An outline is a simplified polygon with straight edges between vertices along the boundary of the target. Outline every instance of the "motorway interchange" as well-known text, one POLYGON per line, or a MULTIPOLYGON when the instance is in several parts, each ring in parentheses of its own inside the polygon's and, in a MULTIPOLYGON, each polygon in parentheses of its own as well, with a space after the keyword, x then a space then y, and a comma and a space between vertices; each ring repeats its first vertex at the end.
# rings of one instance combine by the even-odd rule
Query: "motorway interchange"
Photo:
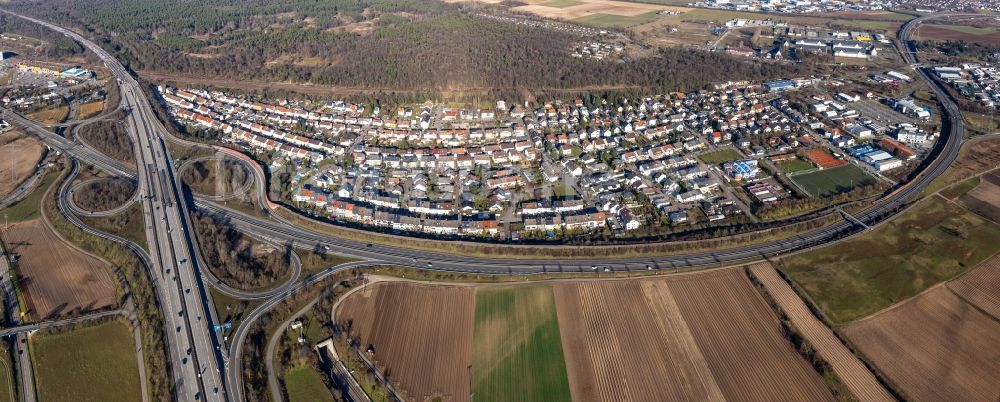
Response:
MULTIPOLYGON (((218 322, 212 315, 209 286, 219 286, 201 261, 196 242, 191 237, 188 209, 167 146, 167 141, 187 143, 172 136, 157 120, 137 81, 115 58, 94 43, 67 29, 31 18, 20 16, 68 36, 99 56, 120 84, 122 108, 127 111, 125 125, 134 145, 137 165, 135 170, 87 146, 56 134, 41 125, 9 111, 1 110, 0 117, 40 137, 50 146, 112 175, 137 180, 150 253, 124 238, 94 230, 67 212, 69 220, 89 232, 126 245, 140 256, 151 276, 164 317, 176 396, 178 400, 244 401, 241 373, 242 346, 251 323, 298 290, 338 272, 368 265, 387 264, 448 271, 491 274, 527 274, 559 272, 654 270, 734 264, 821 246, 841 239, 885 220, 915 200, 930 183, 944 172, 957 156, 964 137, 964 123, 957 106, 938 83, 917 65, 909 35, 918 24, 937 16, 913 19, 902 27, 898 37, 907 47, 900 53, 930 86, 943 103, 948 130, 923 169, 914 179, 900 186, 867 209, 834 224, 789 238, 727 249, 666 256, 607 259, 514 259, 473 257, 395 247, 332 237, 297 227, 280 218, 266 219, 242 213, 202 199, 194 199, 198 208, 230 220, 235 228, 254 237, 310 250, 322 249, 362 260, 330 268, 304 282, 298 280, 300 267, 288 282, 267 292, 243 292, 222 286, 220 292, 238 297, 267 299, 252 311, 233 335, 232 349, 228 349, 213 329, 218 322)), ((69 186, 65 185, 60 194, 60 209, 65 212, 75 210, 68 202, 69 186)), ((268 205, 263 186, 257 186, 261 205, 268 205)), ((257 182, 262 183, 263 173, 258 166, 252 166, 257 182)))

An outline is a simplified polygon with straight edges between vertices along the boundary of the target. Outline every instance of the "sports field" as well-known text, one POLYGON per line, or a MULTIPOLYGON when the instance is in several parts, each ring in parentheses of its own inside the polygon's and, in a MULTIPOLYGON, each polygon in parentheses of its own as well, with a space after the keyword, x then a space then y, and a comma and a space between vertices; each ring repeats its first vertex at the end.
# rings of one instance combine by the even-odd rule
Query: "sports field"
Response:
POLYGON ((112 321, 93 326, 85 327, 58 334, 36 334, 30 338, 30 351, 35 373, 37 394, 40 401, 93 402, 132 402, 141 400, 140 381, 132 332, 126 323, 119 321, 112 321))
POLYGON ((478 401, 496 401, 509 400, 510 396, 517 395, 519 401, 570 401, 570 392, 552 288, 545 285, 512 287, 482 288, 477 291, 473 337, 473 353, 472 378, 474 399, 478 401))
POLYGON ((816 167, 807 161, 799 159, 793 159, 777 163, 779 167, 785 174, 798 172, 808 170, 815 168, 816 167))
POLYGON ((874 184, 875 180, 874 178, 856 166, 848 164, 838 167, 816 171, 799 175, 794 175, 790 178, 812 196, 815 197, 825 197, 839 194, 847 192, 855 187, 874 184))

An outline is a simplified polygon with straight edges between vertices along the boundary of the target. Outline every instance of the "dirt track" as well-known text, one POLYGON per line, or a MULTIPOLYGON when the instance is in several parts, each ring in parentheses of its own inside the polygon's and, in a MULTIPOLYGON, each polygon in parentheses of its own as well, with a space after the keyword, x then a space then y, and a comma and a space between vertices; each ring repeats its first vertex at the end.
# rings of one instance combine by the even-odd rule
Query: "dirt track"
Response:
POLYGON ((472 341, 475 295, 473 287, 429 285, 397 282, 385 282, 368 286, 368 291, 359 291, 342 302, 336 315, 338 323, 350 326, 350 331, 364 349, 370 344, 376 349, 374 359, 382 371, 407 400, 422 401, 440 397, 447 401, 470 401, 470 383, 469 370, 472 360, 472 341))
POLYGON ((15 188, 22 182, 31 176, 41 158, 43 146, 35 139, 26 137, 17 139, 5 144, 0 145, 0 196, 6 195, 15 188))
POLYGON ((823 359, 828 362, 839 378, 858 399, 864 401, 893 401, 894 399, 862 362, 834 335, 832 331, 815 317, 787 282, 783 280, 768 262, 750 265, 751 273, 763 284, 768 293, 780 307, 803 337, 812 345, 823 359))
POLYGON ((116 284, 109 267, 100 260, 80 252, 61 241, 51 229, 40 219, 36 219, 15 224, 4 234, 4 240, 12 253, 20 257, 16 269, 29 309, 29 314, 33 320, 66 315, 75 310, 90 311, 114 305, 116 301, 116 284))
POLYGON ((902 392, 909 399, 919 401, 996 401, 1000 395, 1000 322, 964 302, 946 286, 939 286, 890 309, 850 324, 844 330, 852 343, 878 367, 902 392))

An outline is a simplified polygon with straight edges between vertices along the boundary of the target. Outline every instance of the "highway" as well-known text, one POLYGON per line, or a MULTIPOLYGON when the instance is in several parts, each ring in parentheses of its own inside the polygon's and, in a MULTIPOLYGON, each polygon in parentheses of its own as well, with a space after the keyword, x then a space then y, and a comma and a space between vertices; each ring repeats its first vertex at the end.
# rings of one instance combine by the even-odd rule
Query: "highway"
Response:
MULTIPOLYGON (((21 402, 36 402, 36 392, 34 384, 32 364, 28 350, 27 336, 26 332, 14 332, 15 336, 12 342, 14 356, 18 374, 21 402)), ((12 280, 12 269, 8 255, 5 251, 0 260, 0 283, 2 287, 5 306, 4 310, 10 323, 16 326, 23 323, 23 319, 19 301, 12 280)), ((15 383, 9 386, 16 387, 15 383)))
POLYGON ((38 166, 29 178, 20 183, 17 187, 6 194, 0 197, 0 209, 3 209, 19 201, 33 192, 48 170, 44 167, 53 160, 52 155, 47 153, 43 159, 39 161, 38 166))
MULTIPOLYGON (((862 227, 846 220, 790 238, 725 249, 666 256, 602 259, 522 259, 474 257, 380 245, 328 236, 288 224, 252 216, 201 200, 195 200, 198 208, 227 219, 239 230, 257 237, 309 249, 325 247, 332 252, 370 260, 336 267, 304 282, 289 282, 272 291, 269 298, 252 312, 234 334, 233 346, 225 360, 207 313, 210 300, 195 255, 186 208, 164 140, 170 138, 156 120, 137 83, 119 63, 95 44, 72 32, 44 22, 28 19, 70 36, 101 57, 120 83, 123 108, 127 110, 126 125, 136 147, 137 171, 133 171, 88 147, 71 142, 14 113, 3 110, 2 117, 38 135, 55 148, 88 162, 113 175, 138 179, 152 263, 155 270, 170 339, 177 398, 183 400, 243 400, 240 361, 242 345, 251 322, 301 288, 342 270, 380 263, 449 271, 494 274, 529 274, 549 272, 587 272, 605 267, 618 271, 696 267, 747 261, 825 245, 859 231, 862 227)), ((949 129, 938 142, 936 155, 916 177, 854 217, 867 226, 872 226, 890 217, 917 198, 930 183, 944 172, 957 156, 964 137, 964 123, 956 105, 942 88, 924 70, 918 70, 943 103, 949 129)), ((906 40, 914 27, 928 17, 923 17, 905 24, 899 37, 912 52, 912 44, 906 40)), ((909 63, 917 64, 911 52, 902 52, 909 63)))
POLYGON ((75 324, 82 323, 88 321, 117 316, 126 314, 126 310, 122 309, 110 310, 59 320, 51 321, 46 321, 35 323, 0 329, 0 335, 5 337, 14 334, 18 334, 27 333, 43 329, 75 324))
POLYGON ((237 401, 245 400, 243 393, 244 389, 241 369, 243 348, 250 329, 253 323, 273 308, 283 302, 289 297, 312 284, 320 282, 324 279, 335 274, 353 269, 385 264, 379 261, 354 261, 332 267, 313 276, 302 282, 297 283, 285 289, 280 293, 268 299, 249 313, 244 319, 242 324, 237 327, 232 337, 232 346, 229 352, 227 385, 231 387, 229 393, 232 400, 237 401))
MULTIPOLYGON (((167 333, 177 333, 172 342, 171 354, 176 399, 192 401, 202 400, 215 401, 227 400, 222 377, 222 354, 213 331, 210 316, 206 313, 210 302, 192 253, 192 243, 189 233, 190 227, 169 154, 162 135, 165 131, 155 119, 138 83, 121 64, 101 47, 70 30, 39 20, 10 13, 61 33, 78 42, 100 58, 118 81, 121 94, 121 108, 126 110, 125 126, 133 141, 137 168, 134 176, 138 181, 152 263, 159 278, 157 289, 161 294, 161 307, 166 318, 167 333)), ((65 152, 77 156, 90 156, 81 158, 110 173, 125 177, 131 177, 129 169, 121 169, 91 148, 71 142, 37 126, 38 130, 29 130, 54 143, 65 152)), ((17 121, 25 118, 4 110, 3 116, 18 125, 30 127, 34 122, 17 121)))
POLYGON ((85 161, 111 175, 133 179, 135 178, 135 171, 121 162, 104 155, 90 147, 73 141, 50 131, 38 123, 28 119, 13 111, 0 107, 0 117, 13 125, 19 126, 28 133, 38 136, 44 143, 62 153, 68 154, 85 161))

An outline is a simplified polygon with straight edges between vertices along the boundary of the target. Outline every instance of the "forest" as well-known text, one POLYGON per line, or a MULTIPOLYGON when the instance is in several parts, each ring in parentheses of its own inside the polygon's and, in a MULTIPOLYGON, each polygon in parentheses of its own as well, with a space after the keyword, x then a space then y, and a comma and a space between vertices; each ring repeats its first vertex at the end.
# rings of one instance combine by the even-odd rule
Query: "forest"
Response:
POLYGON ((36 0, 18 0, 10 4, 13 9, 53 21, 83 28, 134 70, 219 79, 295 82, 386 91, 527 90, 600 88, 604 89, 691 90, 704 88, 708 83, 736 79, 766 79, 796 75, 799 71, 795 64, 755 63, 727 55, 680 48, 661 49, 653 55, 625 62, 570 58, 569 51, 581 38, 577 34, 477 17, 474 13, 503 11, 495 6, 408 0, 296 0, 292 1, 258 0, 238 3, 220 0, 193 2, 178 0, 47 0, 42 8, 36 0), (366 22, 369 29, 353 29, 366 22))
POLYGON ((231 226, 214 217, 195 212, 191 219, 203 258, 210 271, 221 281, 230 286, 241 289, 258 289, 273 285, 288 276, 291 270, 290 250, 282 249, 269 250, 268 246, 263 245, 234 230, 231 226))
POLYGON ((103 153, 117 160, 131 164, 134 164, 134 159, 132 145, 128 135, 121 123, 109 120, 102 120, 83 126, 79 130, 80 137, 88 144, 90 144, 103 153))
POLYGON ((60 34, 28 21, 5 14, 0 14, 0 32, 8 32, 43 40, 47 43, 39 52, 52 57, 64 57, 73 56, 84 52, 83 47, 74 41, 60 34))

